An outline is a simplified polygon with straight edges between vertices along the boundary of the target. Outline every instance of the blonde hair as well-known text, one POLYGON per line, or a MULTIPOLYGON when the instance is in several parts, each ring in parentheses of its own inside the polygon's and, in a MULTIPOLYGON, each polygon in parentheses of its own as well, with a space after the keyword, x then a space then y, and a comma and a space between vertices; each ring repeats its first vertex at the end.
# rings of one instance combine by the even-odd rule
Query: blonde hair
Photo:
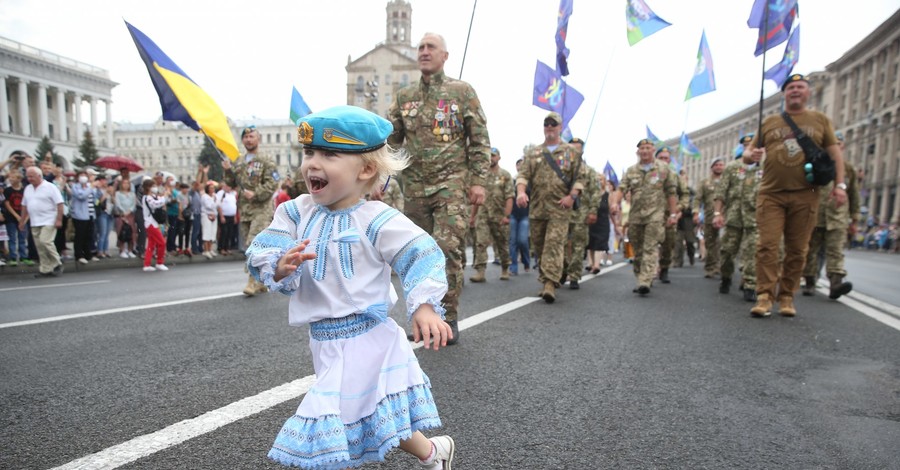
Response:
POLYGON ((358 154, 364 164, 371 164, 375 167, 376 173, 375 177, 370 180, 369 184, 365 189, 368 191, 375 187, 381 188, 387 181, 388 177, 398 174, 404 169, 409 166, 409 155, 405 149, 394 149, 386 144, 378 149, 360 154, 358 154))

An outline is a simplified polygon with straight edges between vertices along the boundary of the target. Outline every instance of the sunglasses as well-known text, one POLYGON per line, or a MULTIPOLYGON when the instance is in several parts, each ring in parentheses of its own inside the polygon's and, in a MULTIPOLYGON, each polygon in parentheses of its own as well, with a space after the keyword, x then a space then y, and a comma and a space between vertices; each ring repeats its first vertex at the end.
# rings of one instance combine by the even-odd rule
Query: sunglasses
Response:
POLYGON ((559 125, 556 121, 547 119, 549 120, 545 120, 543 124, 545 128, 546 127, 555 127, 559 125))

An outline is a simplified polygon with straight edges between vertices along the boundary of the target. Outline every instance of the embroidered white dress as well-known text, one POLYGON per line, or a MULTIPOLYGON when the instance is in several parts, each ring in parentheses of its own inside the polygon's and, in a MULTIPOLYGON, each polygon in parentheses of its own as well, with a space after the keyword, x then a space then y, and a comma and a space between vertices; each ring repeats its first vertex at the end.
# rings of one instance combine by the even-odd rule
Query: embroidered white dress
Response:
POLYGON ((255 238, 247 252, 249 272, 271 289, 290 295, 289 324, 296 326, 310 323, 310 346, 317 380, 277 436, 268 457, 282 464, 306 468, 346 468, 384 459, 386 453, 417 430, 441 426, 427 376, 422 371, 402 328, 387 315, 398 299, 391 282, 392 267, 402 280, 408 319, 421 304, 431 304, 443 318, 442 299, 447 290, 444 256, 434 239, 398 211, 379 201, 361 202, 350 208, 335 212, 314 203, 309 195, 302 195, 277 207, 272 224, 255 238), (275 266, 285 252, 307 238, 311 240, 305 251, 317 253, 316 259, 304 262, 296 272, 278 282, 273 281, 275 266))

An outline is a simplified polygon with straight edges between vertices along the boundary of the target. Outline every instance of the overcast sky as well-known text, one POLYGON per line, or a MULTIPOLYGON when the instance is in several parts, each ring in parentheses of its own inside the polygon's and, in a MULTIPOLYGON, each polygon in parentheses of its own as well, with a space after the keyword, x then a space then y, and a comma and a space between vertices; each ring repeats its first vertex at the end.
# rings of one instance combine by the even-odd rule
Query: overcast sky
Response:
MULTIPOLYGON (((157 97, 123 20, 127 20, 151 38, 234 119, 288 119, 291 87, 296 86, 314 111, 346 102, 347 57, 355 60, 385 39, 385 0, 230 1, 184 0, 0 0, 0 36, 109 70, 111 79, 120 84, 113 89, 113 121, 153 122, 161 115, 157 97)), ((575 0, 568 31, 570 73, 566 82, 586 96, 584 103, 570 124, 574 135, 587 139, 586 161, 600 170, 609 159, 617 172, 634 161, 635 142, 645 136, 645 125, 664 140, 711 124, 758 101, 763 58, 752 56, 757 32, 745 26, 753 0, 646 0, 652 10, 671 25, 629 48, 625 35, 625 1, 575 0), (712 56, 718 90, 683 102, 694 69, 701 33, 705 29, 712 56)), ((533 75, 537 59, 554 66, 558 0, 478 0, 461 78, 474 85, 487 115, 492 144, 502 150, 502 166, 512 171, 524 145, 543 141, 542 120, 547 112, 532 105, 533 75)), ((794 72, 822 71, 899 9, 900 0, 801 0, 800 5, 800 59, 794 72)), ((450 54, 445 70, 451 77, 459 77, 474 1, 412 0, 412 40, 432 30, 445 36, 450 54)), ((766 68, 782 59, 783 44, 768 53, 766 68)), ((778 90, 772 82, 765 83, 766 97, 778 90)))

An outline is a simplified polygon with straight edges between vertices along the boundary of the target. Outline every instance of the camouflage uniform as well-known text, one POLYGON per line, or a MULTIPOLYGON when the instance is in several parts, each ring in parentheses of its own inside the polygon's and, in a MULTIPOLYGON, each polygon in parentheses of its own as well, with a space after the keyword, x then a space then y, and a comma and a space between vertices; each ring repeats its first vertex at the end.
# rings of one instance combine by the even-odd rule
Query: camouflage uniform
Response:
POLYGON ((845 179, 847 183, 847 193, 848 203, 836 208, 835 203, 830 199, 833 188, 833 182, 819 189, 819 208, 817 212, 817 223, 811 237, 803 275, 808 283, 811 279, 814 283, 820 271, 820 266, 817 259, 823 244, 825 251, 826 273, 830 280, 832 276, 844 277, 848 274, 844 268, 844 260, 843 251, 848 227, 851 220, 858 221, 860 212, 860 199, 855 169, 849 162, 845 162, 845 179))
POLYGON ((467 191, 470 186, 484 186, 490 160, 490 144, 485 115, 474 89, 468 83, 448 77, 441 71, 430 76, 428 83, 423 76, 418 83, 399 89, 388 113, 395 130, 387 142, 396 149, 404 144, 411 158, 409 167, 404 170, 401 177, 405 200, 405 215, 435 238, 447 258, 447 277, 449 289, 443 300, 447 322, 457 321, 458 304, 463 282, 465 239, 469 216, 467 191))
POLYGON ((404 196, 399 183, 396 177, 391 177, 388 183, 388 187, 383 193, 382 202, 396 209, 402 213, 404 209, 404 196))
POLYGON ((692 267, 694 264, 697 239, 694 230, 692 205, 695 193, 688 183, 682 179, 683 187, 687 189, 689 203, 682 209, 682 216, 678 221, 676 231, 673 267, 682 267, 684 262, 685 252, 687 252, 688 260, 692 267))
POLYGON ((719 232, 712 224, 714 216, 714 196, 720 179, 709 177, 701 182, 699 186, 695 197, 693 210, 695 214, 700 213, 700 207, 703 206, 704 221, 703 222, 703 232, 706 250, 705 267, 705 276, 712 277, 719 273, 720 255, 719 236, 719 232))
MULTIPOLYGON (((668 270, 672 265, 673 254, 676 242, 678 229, 677 225, 674 225, 665 227, 664 240, 660 249, 660 258, 659 262, 661 270, 668 270)), ((690 191, 686 182, 680 177, 676 177, 677 182, 676 193, 678 200, 676 207, 677 213, 683 213, 684 209, 689 207, 690 203, 690 191)), ((667 206, 663 215, 667 220, 670 214, 667 206)))
MULTIPOLYGON (((569 224, 572 216, 571 209, 565 209, 557 202, 570 194, 569 186, 561 179, 545 159, 543 152, 550 150, 543 144, 532 148, 525 157, 516 181, 516 185, 531 185, 531 193, 529 205, 529 213, 531 244, 534 254, 539 260, 539 272, 538 281, 543 284, 551 283, 558 288, 564 267, 564 256, 569 224)), ((578 190, 584 193, 584 172, 580 169, 582 165, 582 157, 577 148, 562 141, 555 150, 550 153, 564 175, 573 182, 571 190, 578 190)))
POLYGON ((737 255, 741 261, 741 276, 743 289, 756 291, 756 271, 755 267, 756 245, 758 238, 756 216, 756 206, 759 184, 762 174, 762 168, 757 164, 748 165, 739 160, 726 165, 713 199, 722 202, 724 210, 725 229, 721 242, 721 271, 722 285, 730 287, 732 275, 735 269, 734 260, 737 255))
POLYGON ((665 215, 669 197, 676 196, 678 175, 663 162, 655 160, 650 165, 649 170, 644 170, 640 163, 628 168, 621 180, 620 189, 623 195, 631 194, 631 206, 628 216, 628 236, 634 250, 633 269, 639 285, 649 287, 656 275, 658 265, 659 243, 664 240, 665 215))
POLYGON ((582 275, 584 254, 589 240, 589 225, 586 218, 591 214, 596 214, 600 201, 600 190, 596 171, 588 165, 583 164, 583 173, 584 189, 580 197, 578 210, 572 211, 568 234, 568 242, 566 252, 566 273, 569 280, 579 281, 582 275))
POLYGON ((476 217, 474 252, 474 268, 479 271, 483 271, 486 267, 487 261, 487 247, 492 241, 494 248, 494 256, 500 259, 502 268, 508 268, 511 263, 509 251, 509 225, 501 223, 503 218, 509 218, 505 212, 507 201, 514 198, 515 192, 512 177, 509 172, 497 166, 497 172, 489 171, 485 187, 486 194, 485 203, 479 207, 476 217))
MULTIPOLYGON (((227 184, 238 191, 238 206, 240 221, 239 229, 241 238, 246 246, 250 244, 257 234, 266 228, 272 222, 274 210, 273 195, 278 190, 280 177, 276 166, 272 160, 264 156, 256 154, 248 154, 232 163, 231 168, 224 171, 224 179, 227 184), (244 189, 253 192, 254 196, 249 199, 243 196, 244 189)), ((264 292, 266 287, 251 277, 245 292, 251 296, 254 285, 257 292, 264 292)))
POLYGON ((289 196, 293 199, 303 194, 309 194, 309 191, 306 185, 305 179, 300 171, 299 165, 296 169, 293 180, 293 184, 289 191, 289 196))

